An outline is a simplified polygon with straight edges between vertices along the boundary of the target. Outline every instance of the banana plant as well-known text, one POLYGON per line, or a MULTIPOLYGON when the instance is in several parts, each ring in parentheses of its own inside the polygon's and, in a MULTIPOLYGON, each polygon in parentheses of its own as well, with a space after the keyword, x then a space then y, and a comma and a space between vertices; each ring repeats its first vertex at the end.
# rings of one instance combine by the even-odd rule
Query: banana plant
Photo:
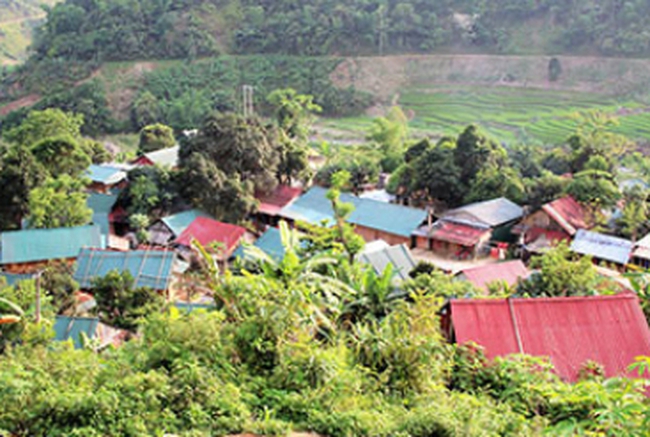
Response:
POLYGON ((10 313, 0 313, 0 325, 20 323, 24 317, 24 312, 19 306, 12 302, 4 298, 0 298, 0 308, 5 307, 9 309, 10 313))

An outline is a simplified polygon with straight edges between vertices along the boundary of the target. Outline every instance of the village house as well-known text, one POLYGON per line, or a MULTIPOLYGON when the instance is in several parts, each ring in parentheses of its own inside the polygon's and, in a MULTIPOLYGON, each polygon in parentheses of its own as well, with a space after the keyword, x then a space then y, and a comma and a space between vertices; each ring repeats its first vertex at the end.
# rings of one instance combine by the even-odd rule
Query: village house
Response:
POLYGON ((525 250, 530 253, 539 253, 562 241, 570 242, 579 229, 590 229, 587 209, 570 196, 566 196, 544 205, 540 209, 525 217, 520 224, 514 228, 513 232, 520 235, 520 243, 525 250))
POLYGON ((149 243, 160 246, 167 246, 176 238, 182 234, 197 217, 209 217, 209 215, 197 209, 192 209, 164 217, 153 224, 148 229, 149 243))
POLYGON ((96 165, 92 164, 86 171, 86 177, 92 182, 88 187, 88 191, 99 193, 108 193, 125 188, 127 184, 127 173, 123 168, 109 164, 96 165))
POLYGON ((152 152, 144 154, 135 159, 131 164, 137 166, 154 166, 156 165, 164 168, 173 169, 178 168, 179 152, 180 146, 173 146, 175 147, 165 148, 152 152))
MULTIPOLYGON (((344 203, 350 203, 354 205, 354 210, 347 221, 354 226, 355 232, 367 242, 378 240, 384 240, 390 245, 405 244, 409 247, 413 247, 412 234, 426 219, 427 215, 426 211, 394 204, 390 204, 368 199, 363 199, 347 193, 341 193, 340 201, 344 203)), ((282 209, 278 216, 290 222, 301 221, 312 224, 318 224, 325 223, 333 226, 335 220, 331 203, 326 196, 327 190, 316 186, 282 209)))
POLYGON ((616 269, 623 270, 630 260, 633 249, 633 244, 630 240, 580 229, 576 233, 570 247, 571 251, 581 255, 590 256, 595 263, 604 263, 610 265, 616 269))
POLYGON ((122 273, 128 271, 134 280, 134 287, 146 287, 161 293, 169 291, 177 281, 178 277, 187 266, 178 260, 173 250, 137 250, 126 252, 122 252, 94 249, 82 249, 77 260, 77 266, 73 277, 82 290, 92 291, 94 280, 105 276, 112 271, 122 273))
POLYGON ((0 265, 5 272, 15 274, 35 273, 44 267, 48 261, 61 260, 72 262, 76 259, 83 248, 106 248, 102 236, 100 226, 96 225, 76 227, 49 229, 33 229, 4 232, 0 235, 0 265))
POLYGON ((523 208, 505 198, 498 198, 491 200, 470 204, 462 207, 447 211, 434 223, 423 226, 415 232, 418 248, 431 250, 440 254, 461 259, 475 258, 486 252, 490 241, 508 241, 511 229, 523 217, 523 208))
MULTIPOLYGON (((252 243, 252 246, 256 247, 266 254, 272 259, 276 261, 281 261, 284 257, 285 253, 285 249, 282 243, 281 234, 278 228, 270 227, 252 243)), ((246 259, 246 245, 240 245, 233 253, 232 257, 237 258, 246 259)))
POLYGON ((98 318, 90 317, 78 317, 56 316, 53 328, 55 335, 54 340, 63 342, 71 340, 76 350, 84 347, 84 338, 97 342, 97 349, 101 350, 107 347, 112 346, 118 347, 125 342, 128 335, 126 331, 114 328, 100 322, 98 318))
POLYGON ((648 234, 634 244, 634 246, 631 258, 630 263, 642 268, 646 269, 650 269, 650 234, 648 234))
POLYGON ((302 189, 285 185, 278 185, 269 193, 256 193, 256 199, 260 203, 254 216, 257 226, 272 226, 277 227, 280 220, 279 213, 284 208, 292 202, 302 194, 302 189))
POLYGON ((92 224, 99 226, 105 247, 116 250, 130 250, 129 241, 125 238, 117 236, 115 232, 115 227, 118 215, 114 209, 118 196, 115 194, 89 193, 87 200, 87 205, 92 211, 92 224))
POLYGON ((512 260, 495 264, 489 264, 470 268, 462 270, 456 275, 457 279, 469 282, 479 289, 487 292, 489 284, 500 283, 504 283, 510 287, 514 286, 521 280, 525 280, 530 274, 530 272, 521 260, 512 260))
POLYGON ((526 299, 522 298, 465 300, 452 300, 443 308, 442 321, 443 330, 449 341, 459 344, 475 343, 483 347, 487 357, 491 358, 516 354, 526 354, 539 357, 548 357, 558 375, 566 381, 575 382, 587 362, 591 361, 602 364, 606 377, 633 376, 627 369, 638 356, 650 356, 650 331, 636 296, 631 293, 611 296, 600 296, 526 299))
POLYGON ((392 265, 393 275, 396 280, 401 281, 409 279, 409 273, 416 267, 416 263, 408 247, 403 244, 391 246, 381 240, 367 244, 362 252, 357 255, 357 261, 368 265, 374 270, 377 275, 381 276, 384 272, 388 265, 392 265))
POLYGON ((245 238, 247 232, 245 228, 230 224, 221 222, 205 217, 197 217, 173 242, 178 248, 179 252, 184 259, 190 260, 192 256, 192 241, 195 240, 215 256, 218 261, 224 262, 231 258, 235 250, 245 238), (210 247, 214 245, 218 247, 216 251, 210 247))

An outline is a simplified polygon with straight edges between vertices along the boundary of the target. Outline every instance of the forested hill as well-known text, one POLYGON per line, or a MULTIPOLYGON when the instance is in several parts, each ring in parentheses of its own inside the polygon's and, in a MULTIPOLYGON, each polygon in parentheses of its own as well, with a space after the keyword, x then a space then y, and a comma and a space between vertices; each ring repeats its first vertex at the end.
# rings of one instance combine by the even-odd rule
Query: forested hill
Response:
POLYGON ((189 58, 227 53, 246 54, 329 55, 368 55, 372 54, 461 52, 553 54, 560 53, 642 56, 650 53, 650 33, 644 20, 650 13, 650 3, 643 0, 345 0, 138 0, 67 0, 52 9, 45 25, 35 38, 33 59, 54 58, 81 61, 96 61, 165 58, 189 58))

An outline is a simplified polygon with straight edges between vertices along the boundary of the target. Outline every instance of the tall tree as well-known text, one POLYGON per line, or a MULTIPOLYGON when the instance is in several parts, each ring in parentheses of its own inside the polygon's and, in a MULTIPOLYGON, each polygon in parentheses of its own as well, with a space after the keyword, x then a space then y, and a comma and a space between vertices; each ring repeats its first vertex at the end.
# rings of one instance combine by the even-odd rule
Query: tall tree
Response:
POLYGON ((141 129, 139 135, 139 142, 138 153, 143 154, 155 151, 160 149, 173 147, 176 143, 173 130, 171 127, 158 123, 159 124, 147 125, 141 129))
POLYGON ((87 224, 92 216, 92 210, 86 206, 87 195, 83 181, 65 174, 57 178, 49 178, 40 186, 30 191, 28 204, 29 214, 27 218, 30 228, 48 228, 71 227, 87 224))
POLYGON ((39 141, 33 145, 32 151, 35 157, 54 178, 64 175, 79 176, 89 167, 92 162, 91 158, 77 140, 69 136, 63 137, 48 137, 39 141))
POLYGON ((6 230, 18 228, 21 221, 28 212, 29 193, 44 181, 47 175, 46 170, 36 160, 28 149, 22 146, 15 146, 0 152, 0 194, 0 230, 6 230))

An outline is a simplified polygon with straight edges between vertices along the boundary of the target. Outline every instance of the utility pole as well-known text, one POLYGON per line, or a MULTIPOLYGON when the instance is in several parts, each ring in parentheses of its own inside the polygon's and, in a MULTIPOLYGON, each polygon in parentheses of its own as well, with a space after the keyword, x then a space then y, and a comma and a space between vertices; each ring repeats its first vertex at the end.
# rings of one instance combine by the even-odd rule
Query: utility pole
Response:
POLYGON ((253 101, 254 95, 254 90, 252 86, 248 85, 243 85, 242 89, 243 99, 243 114, 245 118, 253 117, 254 113, 254 105, 253 101))

